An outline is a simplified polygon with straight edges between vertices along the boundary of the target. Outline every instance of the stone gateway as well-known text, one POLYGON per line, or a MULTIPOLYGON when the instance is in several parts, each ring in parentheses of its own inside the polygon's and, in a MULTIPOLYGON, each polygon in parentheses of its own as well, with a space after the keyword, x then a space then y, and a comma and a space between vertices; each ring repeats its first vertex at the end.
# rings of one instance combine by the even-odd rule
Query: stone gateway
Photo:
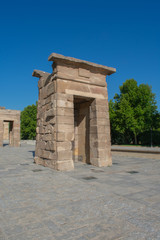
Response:
POLYGON ((14 110, 8 110, 3 107, 0 107, 0 147, 4 146, 3 145, 3 140, 9 140, 9 145, 15 147, 19 147, 20 145, 20 111, 14 110))
POLYGON ((79 161, 97 166, 99 167, 112 165, 111 152, 110 129, 106 76, 116 72, 114 68, 108 67, 93 63, 53 53, 49 57, 48 61, 53 61, 53 72, 51 73, 35 70, 32 75, 39 78, 38 86, 39 92, 37 118, 35 163, 58 170, 72 170, 74 167, 74 162, 79 161))

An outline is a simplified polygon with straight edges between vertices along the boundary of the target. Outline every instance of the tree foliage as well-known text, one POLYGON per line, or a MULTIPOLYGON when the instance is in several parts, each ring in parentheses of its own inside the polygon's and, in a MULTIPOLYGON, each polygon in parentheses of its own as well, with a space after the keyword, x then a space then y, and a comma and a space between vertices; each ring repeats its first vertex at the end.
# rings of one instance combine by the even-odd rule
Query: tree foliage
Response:
POLYGON ((37 105, 31 104, 33 105, 30 105, 24 108, 24 109, 21 113, 21 139, 31 139, 29 140, 35 139, 36 135, 36 121, 37 109, 37 105))
POLYGON ((152 93, 152 87, 147 84, 140 84, 139 87, 134 79, 130 79, 125 81, 122 86, 119 87, 120 90, 120 94, 115 94, 114 99, 109 102, 110 109, 110 113, 111 127, 112 137, 117 136, 121 142, 126 142, 130 143, 131 141, 137 144, 137 136, 141 133, 146 131, 150 131, 151 128, 154 129, 158 128, 159 122, 158 117, 159 119, 159 114, 157 110, 157 107, 154 93, 152 93))

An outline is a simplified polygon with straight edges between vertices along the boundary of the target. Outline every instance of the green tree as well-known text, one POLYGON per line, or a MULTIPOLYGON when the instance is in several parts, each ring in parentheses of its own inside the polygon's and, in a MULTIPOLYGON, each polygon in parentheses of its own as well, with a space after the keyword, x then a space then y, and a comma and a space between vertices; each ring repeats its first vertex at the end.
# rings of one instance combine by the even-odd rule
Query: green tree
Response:
POLYGON ((37 107, 37 103, 36 105, 32 104, 34 105, 30 105, 24 108, 24 109, 21 113, 21 139, 35 139, 36 135, 36 123, 37 107))
POLYGON ((139 87, 134 79, 130 79, 125 81, 122 86, 119 87, 120 91, 120 94, 115 94, 114 101, 110 101, 109 105, 110 109, 111 129, 114 134, 115 131, 125 136, 126 140, 128 137, 128 141, 131 141, 131 138, 134 138, 134 143, 137 144, 137 135, 145 131, 149 131, 151 128, 153 129, 158 127, 157 122, 158 124, 158 118, 159 114, 157 110, 157 107, 155 99, 155 94, 152 93, 152 87, 147 84, 140 84, 139 87))

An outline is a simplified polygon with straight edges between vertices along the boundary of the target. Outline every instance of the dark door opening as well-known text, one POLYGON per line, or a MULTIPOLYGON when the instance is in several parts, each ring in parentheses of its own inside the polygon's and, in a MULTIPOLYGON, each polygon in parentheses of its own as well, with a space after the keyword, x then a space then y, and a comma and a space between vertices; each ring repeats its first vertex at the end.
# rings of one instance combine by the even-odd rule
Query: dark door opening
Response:
POLYGON ((76 161, 80 161, 85 163, 90 164, 90 107, 92 100, 89 98, 74 97, 74 123, 75 137, 73 147, 73 159, 76 163, 76 161))

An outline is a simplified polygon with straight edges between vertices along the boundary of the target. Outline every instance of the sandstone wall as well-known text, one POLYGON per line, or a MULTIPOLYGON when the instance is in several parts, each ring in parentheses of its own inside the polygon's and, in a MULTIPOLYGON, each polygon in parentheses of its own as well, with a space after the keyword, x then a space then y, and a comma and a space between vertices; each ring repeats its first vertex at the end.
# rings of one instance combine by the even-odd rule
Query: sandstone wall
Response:
POLYGON ((53 69, 53 73, 51 74, 36 70, 33 72, 33 76, 39 77, 38 88, 39 86, 39 94, 37 120, 37 129, 35 162, 58 170, 70 170, 74 168, 74 161, 80 160, 80 156, 84 162, 97 166, 110 166, 112 163, 111 154, 110 131, 108 104, 108 97, 106 79, 106 75, 112 73, 116 70, 107 67, 78 60, 78 61, 65 57, 64 58, 59 55, 51 55, 48 60, 53 60, 52 57, 54 57, 53 69), (79 106, 77 110, 75 106, 79 106), (80 103, 77 105, 77 100, 80 103), (80 120, 82 117, 83 121, 80 120))

